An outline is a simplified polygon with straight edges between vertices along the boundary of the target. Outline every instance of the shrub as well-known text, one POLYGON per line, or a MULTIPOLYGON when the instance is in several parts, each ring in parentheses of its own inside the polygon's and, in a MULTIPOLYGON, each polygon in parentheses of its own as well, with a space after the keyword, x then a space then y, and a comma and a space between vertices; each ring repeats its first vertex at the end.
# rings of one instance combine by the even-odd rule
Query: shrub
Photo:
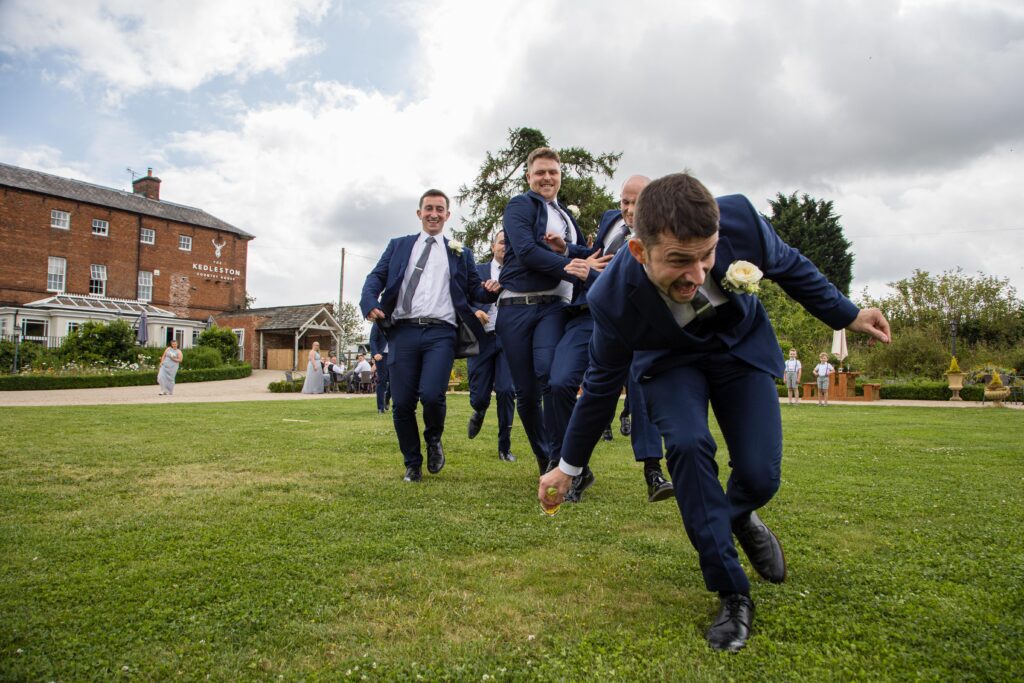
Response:
POLYGON ((215 348, 209 347, 198 346, 182 352, 183 357, 181 367, 182 370, 189 369, 197 369, 214 368, 224 364, 219 350, 215 348))
POLYGON ((228 328, 222 328, 214 325, 203 331, 199 336, 196 343, 196 348, 201 347, 206 347, 216 349, 220 356, 223 363, 232 363, 237 361, 238 355, 238 339, 234 332, 228 328))
POLYGON ((130 363, 136 361, 136 336, 130 326, 124 320, 116 320, 109 323, 89 321, 67 335, 61 346, 61 351, 65 361, 90 365, 112 365, 118 363, 130 363))
POLYGON ((923 326, 918 328, 905 327, 893 333, 892 343, 885 345, 876 345, 871 351, 858 356, 858 367, 874 377, 903 377, 910 376, 928 378, 938 380, 947 366, 948 352, 946 348, 946 336, 937 328, 923 326))

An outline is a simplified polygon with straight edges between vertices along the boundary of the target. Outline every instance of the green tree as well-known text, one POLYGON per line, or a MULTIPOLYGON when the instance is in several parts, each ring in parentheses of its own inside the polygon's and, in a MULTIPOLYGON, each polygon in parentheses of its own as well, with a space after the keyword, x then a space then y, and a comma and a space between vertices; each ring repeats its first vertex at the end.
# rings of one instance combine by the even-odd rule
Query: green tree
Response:
POLYGON ((203 331, 197 339, 196 346, 212 348, 218 351, 223 363, 230 363, 236 361, 238 357, 238 339, 234 332, 229 328, 212 325, 211 327, 203 331))
POLYGON ((350 302, 344 302, 340 307, 336 304, 331 304, 334 316, 342 328, 341 339, 341 348, 338 352, 343 352, 348 345, 363 338, 366 323, 358 306, 350 302))
POLYGON ((928 328, 947 339, 953 322, 957 323, 958 341, 970 345, 981 343, 998 346, 1016 346, 1024 342, 1024 302, 1017 298, 1016 291, 1009 283, 1009 279, 986 275, 979 272, 977 276, 966 275, 959 268, 934 276, 926 271, 915 270, 911 277, 888 283, 892 293, 876 300, 863 292, 866 305, 878 307, 885 313, 895 331, 911 328, 928 328))
MULTIPOLYGON (((526 158, 534 148, 551 145, 542 132, 536 129, 522 127, 509 130, 508 147, 493 154, 488 151, 478 174, 471 185, 461 185, 455 200, 469 209, 468 219, 464 220, 461 230, 453 230, 453 235, 466 243, 479 258, 489 252, 491 236, 496 228, 501 225, 503 213, 508 202, 512 197, 529 189, 526 179, 526 158)), ((599 182, 599 178, 612 178, 622 153, 604 153, 596 155, 580 147, 570 147, 557 150, 561 160, 562 182, 558 200, 566 205, 576 205, 580 210, 579 225, 587 237, 595 235, 602 212, 616 206, 616 201, 599 182)))
POLYGON ((799 356, 805 368, 805 372, 816 363, 818 354, 822 352, 829 352, 831 348, 833 330, 806 311, 801 305, 792 299, 775 283, 768 281, 762 281, 758 296, 765 308, 784 352, 788 352, 788 348, 796 348, 799 356))
POLYGON ((778 192, 776 200, 769 200, 772 208, 772 217, 767 217, 783 241, 797 249, 815 264, 822 273, 844 294, 849 295, 854 257, 850 251, 851 243, 845 239, 839 217, 833 214, 833 205, 832 201, 816 200, 805 193, 799 200, 795 192, 788 196, 778 192))

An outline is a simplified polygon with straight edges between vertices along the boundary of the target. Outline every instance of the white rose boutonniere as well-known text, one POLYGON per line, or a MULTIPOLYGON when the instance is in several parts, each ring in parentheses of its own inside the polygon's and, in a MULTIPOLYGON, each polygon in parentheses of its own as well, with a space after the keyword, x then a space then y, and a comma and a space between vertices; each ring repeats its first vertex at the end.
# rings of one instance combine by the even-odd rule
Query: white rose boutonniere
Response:
POLYGON ((574 205, 567 205, 567 209, 572 215, 574 219, 578 220, 580 216, 580 210, 578 206, 574 205))
POLYGON ((462 243, 457 240, 453 239, 448 241, 448 248, 454 252, 457 255, 462 253, 463 247, 462 243))
POLYGON ((759 290, 759 283, 763 276, 762 271, 756 266, 748 261, 738 260, 729 265, 721 285, 728 291, 745 294, 756 294, 759 290))

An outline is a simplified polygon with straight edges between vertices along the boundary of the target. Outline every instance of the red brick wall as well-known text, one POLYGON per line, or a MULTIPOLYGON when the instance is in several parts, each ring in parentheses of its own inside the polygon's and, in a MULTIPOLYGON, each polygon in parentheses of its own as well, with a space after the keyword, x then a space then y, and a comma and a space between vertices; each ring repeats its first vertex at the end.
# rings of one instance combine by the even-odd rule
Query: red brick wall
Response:
POLYGON ((220 312, 236 310, 244 304, 248 241, 232 233, 139 215, 124 211, 10 188, 0 188, 0 304, 23 304, 52 295, 46 288, 48 256, 63 257, 67 260, 65 292, 88 295, 91 263, 107 265, 107 297, 136 299, 138 270, 154 271, 152 303, 186 318, 203 319, 220 312), (50 228, 50 213, 53 208, 71 213, 71 230, 50 228), (92 235, 93 218, 109 221, 108 237, 92 235), (140 244, 140 227, 152 228, 156 234, 155 245, 140 244), (192 236, 192 252, 178 249, 179 234, 192 236), (223 245, 220 258, 216 258, 214 242, 223 245))
POLYGON ((255 329, 267 320, 266 316, 239 314, 215 316, 215 322, 218 326, 233 329, 245 329, 243 344, 245 361, 251 363, 254 368, 259 368, 263 367, 259 354, 259 334, 255 329))

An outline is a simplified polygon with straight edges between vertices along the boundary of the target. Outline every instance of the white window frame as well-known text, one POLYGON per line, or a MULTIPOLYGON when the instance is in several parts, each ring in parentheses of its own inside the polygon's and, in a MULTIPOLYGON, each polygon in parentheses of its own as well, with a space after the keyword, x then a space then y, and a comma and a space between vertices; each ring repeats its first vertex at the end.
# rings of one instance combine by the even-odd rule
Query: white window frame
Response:
POLYGON ((155 244, 155 239, 156 233, 155 229, 142 227, 140 237, 140 242, 144 244, 155 244))
POLYGON ((66 334, 69 335, 74 331, 80 328, 84 325, 84 321, 68 321, 66 324, 66 334))
POLYGON ((192 237, 185 235, 179 235, 179 250, 191 252, 192 250, 192 237))
POLYGON ((92 219, 92 234, 96 236, 101 236, 105 237, 109 236, 109 222, 101 219, 92 219))
POLYGON ((232 331, 236 336, 238 340, 238 361, 244 361, 244 352, 245 328, 233 328, 232 331))
POLYGON ((184 342, 186 329, 182 328, 175 328, 173 333, 173 337, 178 343, 179 348, 185 348, 184 342))
POLYGON ((55 209, 51 209, 51 220, 50 227, 53 228, 65 230, 70 230, 70 219, 71 215, 70 212, 55 209))
POLYGON ((21 321, 21 338, 48 343, 50 323, 49 319, 37 318, 23 318, 21 321), (26 329, 29 324, 38 324, 42 325, 43 331, 43 335, 28 335, 26 329))
POLYGON ((89 294, 92 296, 106 296, 107 266, 103 264, 90 264, 89 294), (101 283, 95 285, 93 283, 101 283))
POLYGON ((67 259, 63 257, 53 257, 48 257, 47 280, 47 291, 63 293, 66 288, 67 259), (56 279, 59 276, 59 286, 58 288, 56 279), (53 267, 59 265, 59 272, 53 267))
POLYGON ((153 289, 153 271, 139 271, 138 272, 138 279, 137 300, 149 302, 152 301, 153 289))

